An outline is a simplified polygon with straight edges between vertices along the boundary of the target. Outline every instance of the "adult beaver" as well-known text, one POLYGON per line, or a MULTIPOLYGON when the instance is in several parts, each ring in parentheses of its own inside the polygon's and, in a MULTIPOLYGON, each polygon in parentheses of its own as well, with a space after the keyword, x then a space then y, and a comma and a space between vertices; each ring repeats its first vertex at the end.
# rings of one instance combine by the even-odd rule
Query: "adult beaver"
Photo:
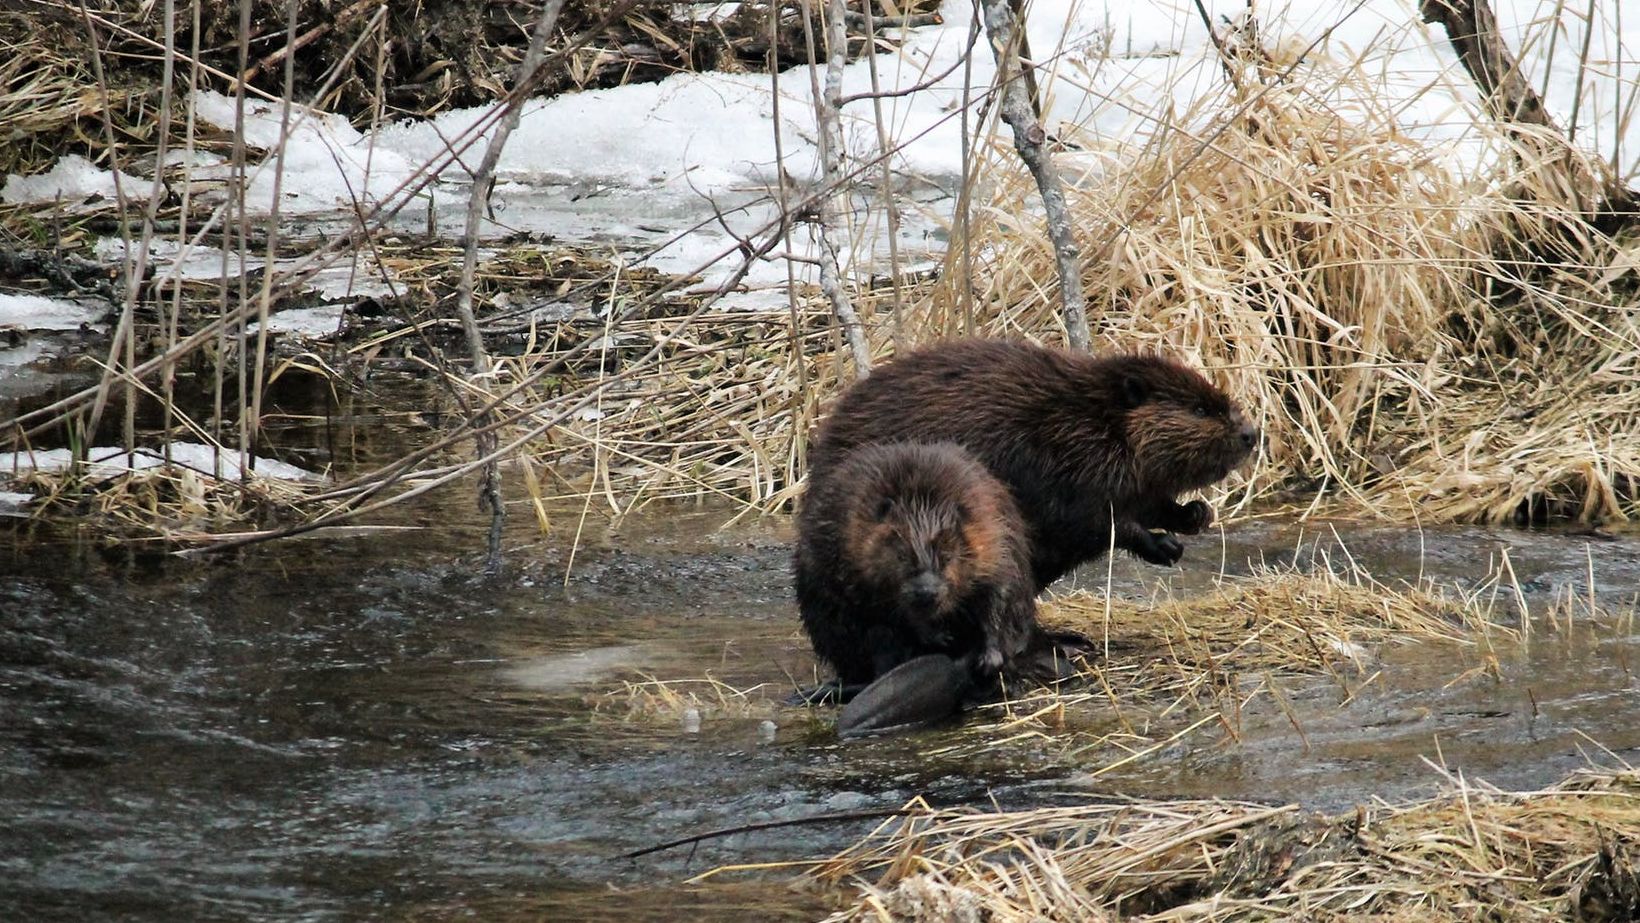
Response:
POLYGON ((1113 543, 1152 563, 1171 566, 1183 554, 1183 545, 1169 533, 1196 534, 1212 522, 1212 510, 1201 500, 1179 505, 1177 495, 1218 482, 1249 456, 1260 435, 1230 398, 1195 370, 1162 356, 1126 354, 1095 357, 1018 342, 974 339, 943 342, 902 355, 853 386, 832 407, 811 443, 810 492, 822 495, 847 476, 848 458, 862 445, 897 442, 950 442, 965 448, 1008 488, 1025 522, 1032 590, 1041 590, 1078 565, 1101 555, 1113 543))
POLYGON ((971 454, 956 445, 892 443, 862 446, 833 467, 829 476, 812 484, 797 517, 798 539, 794 558, 796 591, 803 623, 817 655, 836 670, 843 699, 905 662, 929 654, 945 654, 977 679, 995 675, 1005 663, 1023 654, 1039 633, 1024 527, 1010 493, 971 454))

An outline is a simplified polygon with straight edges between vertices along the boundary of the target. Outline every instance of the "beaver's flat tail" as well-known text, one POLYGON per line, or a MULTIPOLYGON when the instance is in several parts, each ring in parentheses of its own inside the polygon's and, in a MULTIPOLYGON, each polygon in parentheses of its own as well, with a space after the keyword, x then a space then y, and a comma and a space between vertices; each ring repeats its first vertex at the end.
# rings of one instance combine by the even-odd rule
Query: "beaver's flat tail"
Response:
POLYGON ((945 654, 929 654, 906 661, 875 680, 850 701, 840 712, 837 727, 840 736, 849 737, 912 729, 946 720, 959 714, 972 685, 971 670, 945 654))

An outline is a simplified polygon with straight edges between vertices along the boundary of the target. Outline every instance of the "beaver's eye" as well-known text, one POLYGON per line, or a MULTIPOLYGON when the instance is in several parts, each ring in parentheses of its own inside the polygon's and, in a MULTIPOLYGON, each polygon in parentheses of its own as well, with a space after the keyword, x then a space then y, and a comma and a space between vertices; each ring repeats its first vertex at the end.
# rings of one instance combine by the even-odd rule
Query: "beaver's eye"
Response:
POLYGON ((883 498, 879 502, 875 510, 875 517, 879 522, 887 519, 892 509, 893 503, 892 499, 888 498, 883 498))
POLYGON ((1198 403, 1193 408, 1193 412, 1196 416, 1205 418, 1212 416, 1211 411, 1205 403, 1198 403))

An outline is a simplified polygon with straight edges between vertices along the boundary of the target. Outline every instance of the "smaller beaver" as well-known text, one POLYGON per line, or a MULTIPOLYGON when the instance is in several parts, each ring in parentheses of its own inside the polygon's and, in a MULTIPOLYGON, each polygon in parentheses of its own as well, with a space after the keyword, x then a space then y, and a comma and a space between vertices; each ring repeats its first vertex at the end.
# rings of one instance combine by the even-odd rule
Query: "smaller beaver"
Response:
POLYGON ((1033 591, 1043 589, 1076 566, 1101 556, 1112 543, 1153 564, 1172 565, 1183 554, 1183 545, 1171 533, 1196 534, 1212 523, 1212 509, 1201 500, 1178 504, 1178 494, 1217 483, 1249 456, 1260 435, 1230 398, 1193 368, 1162 356, 1125 354, 1096 357, 1019 342, 970 339, 939 343, 899 356, 850 388, 832 407, 810 445, 810 491, 822 494, 860 446, 900 441, 957 443, 1009 490, 1025 523, 1033 591))
POLYGON ((1007 489, 967 452, 955 445, 895 443, 864 446, 841 461, 825 480, 811 486, 797 518, 795 585, 803 624, 817 655, 835 668, 843 699, 905 662, 926 654, 945 654, 979 678, 993 676, 1040 638, 1027 546, 1019 513, 1007 489))

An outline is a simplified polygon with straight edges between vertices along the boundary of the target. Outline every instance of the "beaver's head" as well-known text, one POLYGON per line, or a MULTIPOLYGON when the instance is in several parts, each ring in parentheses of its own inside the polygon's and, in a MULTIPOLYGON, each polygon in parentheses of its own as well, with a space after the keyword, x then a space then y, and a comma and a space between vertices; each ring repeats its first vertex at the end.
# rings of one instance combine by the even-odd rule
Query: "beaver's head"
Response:
POLYGON ((1194 369, 1164 357, 1135 355, 1118 360, 1114 369, 1123 410, 1124 435, 1140 491, 1172 495, 1214 484, 1242 463, 1258 445, 1260 433, 1230 397, 1194 369))
POLYGON ((953 446, 901 444, 860 449, 873 463, 858 471, 857 502, 847 524, 856 563, 866 581, 896 596, 905 614, 933 618, 948 614, 975 582, 994 571, 1002 546, 1003 513, 997 509, 995 491, 1001 489, 968 454, 953 446))

